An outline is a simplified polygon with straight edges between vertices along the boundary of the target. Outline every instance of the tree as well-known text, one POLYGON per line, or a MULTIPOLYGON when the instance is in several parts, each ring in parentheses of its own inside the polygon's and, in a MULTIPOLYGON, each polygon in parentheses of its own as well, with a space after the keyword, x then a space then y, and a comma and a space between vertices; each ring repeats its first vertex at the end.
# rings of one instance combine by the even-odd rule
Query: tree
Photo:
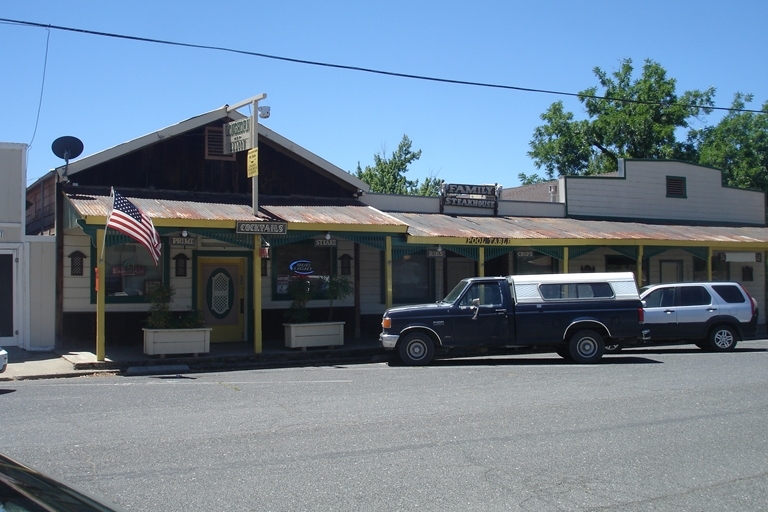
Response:
MULTIPOLYGON (((763 104, 761 113, 731 111, 715 126, 692 132, 689 136, 689 142, 699 147, 699 163, 723 170, 724 184, 736 187, 761 190, 768 192, 768 102, 763 104)), ((731 108, 740 110, 753 100, 753 95, 736 93, 731 108)))
POLYGON ((392 194, 401 194, 435 196, 439 193, 443 180, 438 179, 434 176, 428 176, 420 186, 418 180, 408 180, 405 175, 408 171, 408 165, 420 158, 422 151, 411 151, 412 143, 408 136, 404 135, 396 151, 392 153, 390 158, 378 153, 374 155, 374 167, 368 166, 362 169, 359 162, 354 176, 369 184, 372 192, 392 194))
POLYGON ((576 120, 573 114, 564 110, 562 102, 553 103, 541 117, 545 124, 535 128, 528 155, 532 157, 537 169, 544 169, 548 180, 564 175, 588 175, 616 171, 618 158, 645 158, 652 159, 669 158, 690 160, 696 157, 689 145, 676 141, 675 130, 689 127, 689 121, 703 114, 709 114, 713 105, 714 89, 688 91, 678 97, 675 91, 676 80, 667 77, 666 72, 658 63, 646 59, 640 79, 632 80, 634 70, 631 59, 625 59, 611 76, 598 67, 593 70, 604 92, 598 96, 598 87, 592 87, 579 92, 579 101, 584 104, 587 120, 576 120))

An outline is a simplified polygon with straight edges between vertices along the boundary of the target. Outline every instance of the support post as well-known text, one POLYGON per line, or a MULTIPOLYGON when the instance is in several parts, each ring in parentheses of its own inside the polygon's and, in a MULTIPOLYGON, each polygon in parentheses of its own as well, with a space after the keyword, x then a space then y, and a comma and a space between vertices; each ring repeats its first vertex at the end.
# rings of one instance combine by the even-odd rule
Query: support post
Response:
POLYGON ((644 246, 639 244, 638 249, 636 267, 637 271, 636 272, 637 287, 640 288, 643 286, 643 268, 644 246))
POLYGON ((569 247, 564 245, 563 250, 563 273, 569 273, 569 247))
POLYGON ((253 274, 253 326, 254 348, 254 353, 259 354, 263 352, 262 311, 262 288, 261 261, 261 235, 254 235, 253 274))
MULTIPOLYGON (((97 262, 97 281, 96 304, 96 361, 105 361, 105 307, 106 285, 105 255, 106 249, 102 243, 101 254, 98 255, 97 262)), ((105 229, 97 229, 96 238, 97 241, 104 239, 105 229)))
POLYGON ((485 247, 478 247, 478 277, 485 277, 485 247))
POLYGON ((385 241, 385 308, 391 308, 393 299, 392 266, 392 241, 391 236, 386 236, 385 241))

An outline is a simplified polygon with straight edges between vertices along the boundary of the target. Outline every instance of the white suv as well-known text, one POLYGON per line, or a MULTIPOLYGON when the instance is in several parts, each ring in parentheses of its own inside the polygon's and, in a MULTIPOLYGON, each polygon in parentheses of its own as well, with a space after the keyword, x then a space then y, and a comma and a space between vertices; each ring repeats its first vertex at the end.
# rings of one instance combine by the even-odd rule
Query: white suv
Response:
POLYGON ((755 336, 757 327, 758 311, 757 303, 739 283, 731 282, 692 282, 653 285, 642 288, 640 298, 644 301, 645 317, 645 327, 650 329, 651 343, 689 341, 704 349, 718 351, 732 350, 738 341, 755 336))

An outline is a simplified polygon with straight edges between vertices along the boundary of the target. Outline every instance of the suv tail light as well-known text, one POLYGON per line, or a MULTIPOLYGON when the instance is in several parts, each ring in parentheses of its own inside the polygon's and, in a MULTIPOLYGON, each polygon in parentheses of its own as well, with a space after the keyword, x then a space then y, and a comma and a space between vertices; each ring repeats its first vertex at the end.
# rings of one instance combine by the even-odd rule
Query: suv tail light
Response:
POLYGON ((751 313, 753 317, 758 313, 756 313, 757 309, 757 302, 749 293, 744 287, 740 285, 750 302, 751 306, 751 313))
POLYGON ((641 323, 645 322, 644 321, 644 308, 640 307, 642 308, 638 308, 638 321, 641 323))

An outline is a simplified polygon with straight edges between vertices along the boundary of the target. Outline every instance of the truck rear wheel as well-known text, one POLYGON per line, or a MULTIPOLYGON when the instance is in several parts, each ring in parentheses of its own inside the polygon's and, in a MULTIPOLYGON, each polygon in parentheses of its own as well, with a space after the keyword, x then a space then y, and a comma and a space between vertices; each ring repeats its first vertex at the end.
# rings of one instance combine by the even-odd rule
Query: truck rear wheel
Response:
POLYGON ((398 349, 401 360, 406 364, 413 365, 425 365, 432 361, 434 354, 434 344, 432 340, 428 335, 421 333, 413 333, 404 337, 398 344, 398 349))
POLYGON ((576 332, 571 337, 568 344, 569 351, 572 358, 575 362, 585 364, 594 363, 600 360, 604 351, 604 344, 602 336, 594 330, 582 330, 576 332))

